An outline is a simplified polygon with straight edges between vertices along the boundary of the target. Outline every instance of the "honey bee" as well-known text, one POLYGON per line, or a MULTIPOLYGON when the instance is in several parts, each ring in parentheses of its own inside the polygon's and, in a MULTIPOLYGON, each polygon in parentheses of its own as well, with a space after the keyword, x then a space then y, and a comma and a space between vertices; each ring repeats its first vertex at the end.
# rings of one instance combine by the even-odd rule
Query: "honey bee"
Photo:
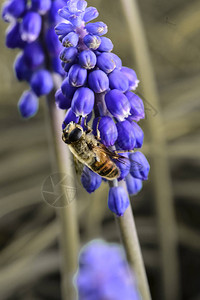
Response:
POLYGON ((92 132, 92 129, 86 125, 86 122, 84 122, 84 127, 86 128, 86 132, 80 124, 82 122, 76 123, 72 121, 64 127, 62 138, 65 143, 68 144, 69 148, 72 153, 81 163, 85 165, 89 168, 94 172, 107 179, 108 180, 112 180, 118 178, 120 175, 120 171, 119 169, 113 160, 116 160, 124 163, 124 159, 128 159, 127 158, 116 153, 108 149, 105 145, 100 142, 100 133, 97 127, 97 136, 96 138, 92 132))

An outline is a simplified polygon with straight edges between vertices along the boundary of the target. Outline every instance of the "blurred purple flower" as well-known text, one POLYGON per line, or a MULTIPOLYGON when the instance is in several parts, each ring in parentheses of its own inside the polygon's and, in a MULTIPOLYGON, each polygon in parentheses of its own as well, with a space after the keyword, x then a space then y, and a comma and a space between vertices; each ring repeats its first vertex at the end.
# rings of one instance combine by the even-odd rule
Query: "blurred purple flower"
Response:
POLYGON ((18 54, 14 63, 14 69, 17 79, 21 81, 25 80, 30 84, 33 91, 28 92, 32 100, 32 106, 26 104, 31 102, 25 99, 28 99, 27 94, 23 94, 18 104, 21 114, 24 118, 28 118, 36 113, 38 106, 38 100, 34 102, 33 92, 39 96, 42 95, 47 94, 53 89, 52 71, 62 76, 64 75, 58 56, 62 48, 62 47, 54 30, 55 25, 60 19, 57 11, 67 2, 63 0, 44 0, 34 0, 30 1, 24 0, 6 0, 2 8, 2 17, 5 22, 9 22, 11 23, 6 32, 6 46, 9 48, 18 48, 22 49, 22 53, 18 54))
POLYGON ((134 275, 125 258, 124 252, 120 246, 116 244, 109 244, 101 240, 94 240, 85 246, 81 251, 79 258, 79 268, 75 278, 75 284, 78 290, 79 300, 103 300, 107 299, 112 300, 119 300, 123 299, 130 300, 140 300, 140 296, 136 286, 134 275))

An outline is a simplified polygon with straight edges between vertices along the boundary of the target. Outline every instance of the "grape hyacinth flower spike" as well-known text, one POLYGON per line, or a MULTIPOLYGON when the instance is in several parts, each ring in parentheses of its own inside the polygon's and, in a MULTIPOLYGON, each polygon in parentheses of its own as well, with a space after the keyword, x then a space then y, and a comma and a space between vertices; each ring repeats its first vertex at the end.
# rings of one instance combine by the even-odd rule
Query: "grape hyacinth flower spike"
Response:
MULTIPOLYGON (((80 158, 78 150, 74 150, 72 143, 70 145, 70 149, 85 165, 81 179, 84 187, 89 193, 93 192, 100 186, 102 181, 100 175, 109 181, 109 176, 103 176, 116 168, 116 172, 118 181, 124 180, 127 184, 127 189, 130 194, 137 194, 142 188, 142 180, 147 180, 149 169, 149 165, 146 159, 142 159, 141 155, 129 154, 123 154, 123 152, 132 152, 136 149, 142 147, 144 134, 137 122, 145 117, 144 108, 142 99, 132 92, 137 88, 139 81, 134 70, 123 66, 120 58, 112 52, 113 48, 113 43, 109 38, 104 36, 108 30, 107 25, 102 22, 90 22, 99 16, 96 7, 87 7, 87 2, 83 0, 70 0, 57 12, 63 20, 55 26, 55 31, 63 47, 60 53, 60 57, 64 73, 64 80, 60 88, 55 94, 57 107, 64 109, 68 109, 63 126, 63 132, 67 135, 67 125, 71 122, 80 123, 80 119, 86 117, 93 112, 94 117, 93 122, 93 139, 89 148, 84 148, 86 153, 90 153, 95 160, 94 150, 96 153, 96 160, 99 161, 99 167, 94 166, 85 155, 80 158), (98 157, 98 146, 107 157, 102 161, 102 156, 98 157), (122 152, 122 157, 116 156, 109 146, 116 151, 122 152), (109 159, 113 161, 114 165, 108 163, 109 159), (99 140, 94 138, 99 135, 99 140)), ((108 207, 118 216, 122 216, 129 205, 129 201, 125 191, 122 187, 111 187, 108 198, 108 207)), ((91 135, 91 130, 85 127, 85 135, 80 135, 80 145, 85 143, 85 136, 91 135)), ((81 130, 77 128, 76 131, 81 130)))
POLYGON ((47 95, 52 91, 54 85, 52 75, 55 73, 62 77, 64 74, 58 55, 61 51, 62 47, 54 30, 54 27, 61 18, 57 14, 58 9, 62 8, 66 1, 62 0, 52 1, 54 0, 34 0, 30 1, 22 0, 6 0, 2 8, 2 17, 4 21, 10 23, 10 25, 6 32, 6 46, 12 49, 19 48, 20 52, 15 59, 14 66, 15 75, 19 81, 25 81, 29 84, 30 89, 23 93, 18 103, 18 108, 20 113, 23 118, 28 118, 32 117, 37 113, 39 105, 38 99, 40 96, 47 95))
MULTIPOLYGON (((125 248, 131 263, 138 264, 137 273, 142 274, 142 279, 138 284, 144 286, 144 290, 148 292, 140 251, 137 240, 137 234, 132 234, 135 230, 127 193, 135 195, 142 189, 142 180, 147 180, 150 167, 148 161, 142 153, 136 150, 142 147, 144 134, 140 127, 137 123, 145 117, 143 101, 135 92, 139 82, 135 71, 122 65, 121 59, 113 52, 113 43, 108 37, 104 36, 108 30, 107 25, 100 21, 93 21, 99 16, 96 7, 87 7, 87 2, 83 0, 8 0, 3 4, 2 19, 10 24, 6 32, 6 46, 11 49, 19 48, 21 52, 17 55, 14 65, 16 76, 19 81, 26 81, 31 87, 21 95, 18 105, 19 110, 23 118, 30 118, 36 114, 39 106, 39 97, 50 93, 54 87, 54 79, 56 73, 63 80, 61 85, 55 94, 55 102, 58 109, 66 110, 66 114, 62 124, 63 138, 73 153, 84 165, 81 180, 84 187, 88 193, 92 193, 105 181, 111 182, 108 198, 108 207, 117 217, 122 237, 126 236, 125 248), (131 226, 127 226, 127 218, 132 219, 131 226), (91 118, 92 129, 87 124, 91 118), (136 252, 138 260, 134 258, 136 252), (128 232, 123 235, 123 230, 128 232)), ((99 292, 102 299, 136 299, 129 288, 125 290, 126 284, 122 286, 123 278, 115 278, 114 284, 112 274, 108 274, 106 285, 102 290, 97 289, 94 296, 96 300, 99 292)), ((79 281, 84 296, 91 292, 90 285, 85 287, 83 282, 79 281)), ((117 270, 115 257, 115 253, 110 268, 117 270)), ((77 232, 76 225, 72 224, 74 229, 72 233, 77 232)), ((63 158, 64 151, 60 151, 59 155, 63 158)), ((68 238, 63 233, 63 241, 68 238)), ((69 206, 68 212, 73 213, 69 206)), ((76 219, 70 216, 71 221, 76 219)), ((126 274, 122 272, 126 280, 126 274)), ((69 254, 64 252, 65 257, 69 254)), ((66 244, 70 244, 69 239, 66 244)), ((107 259, 102 260, 107 263, 107 259)), ((101 278, 98 273, 97 278, 101 278)), ((68 237, 70 237, 70 228, 68 237)))

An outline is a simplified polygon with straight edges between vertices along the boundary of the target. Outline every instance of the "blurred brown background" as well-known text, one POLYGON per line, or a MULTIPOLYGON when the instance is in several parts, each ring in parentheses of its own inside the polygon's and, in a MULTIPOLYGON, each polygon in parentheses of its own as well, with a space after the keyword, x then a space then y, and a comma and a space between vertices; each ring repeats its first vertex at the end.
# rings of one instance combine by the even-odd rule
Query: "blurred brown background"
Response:
MULTIPOLYGON (((163 274, 169 274, 173 268, 170 264, 177 258, 178 271, 174 282, 179 282, 179 286, 171 286, 172 289, 178 289, 180 300, 200 300, 200 241, 199 237, 200 225, 200 117, 200 41, 199 37, 200 23, 200 2, 180 0, 170 1, 142 0, 139 5, 149 51, 155 74, 159 98, 159 107, 152 105, 147 94, 143 99, 146 109, 146 119, 140 123, 145 133, 144 151, 151 164, 150 177, 139 194, 131 199, 153 299, 158 300, 163 299, 163 274), (171 242, 173 250, 177 250, 177 254, 164 252, 170 258, 167 267, 164 263, 161 243, 165 243, 165 236, 161 236, 162 232, 166 232, 166 239, 171 224, 171 220, 164 220, 164 229, 160 230, 159 225, 163 226, 162 216, 168 215, 168 206, 159 206, 155 199, 161 189, 167 194, 172 204, 170 214, 175 232, 171 242), (154 139, 149 133, 149 124, 153 118, 158 130, 162 127, 163 137, 167 159, 167 167, 153 170, 160 152, 152 152, 154 139), (162 175, 163 171, 167 176, 167 190, 164 182, 154 179, 162 175)), ((4 45, 4 34, 7 24, 0 22, 1 29, 0 46, 0 99, 1 103, 0 118, 1 161, 0 242, 1 249, 0 264, 0 299, 60 299, 59 255, 57 238, 59 234, 59 230, 55 215, 55 209, 47 205, 41 197, 41 188, 44 180, 51 173, 50 154, 45 123, 45 99, 40 99, 40 111, 33 119, 27 121, 21 119, 17 110, 17 102, 23 90, 28 88, 26 84, 17 82, 14 76, 12 66, 17 51, 6 49, 4 45)), ((89 195, 78 185, 77 192, 81 239, 82 244, 95 237, 102 237, 109 241, 120 241, 112 215, 108 210, 106 201, 108 189, 105 183, 95 194, 89 195)), ((122 57, 123 65, 131 67, 137 71, 137 65, 130 40, 131 38, 120 0, 96 0, 88 1, 89 5, 96 6, 100 13, 98 20, 105 22, 109 29, 107 36, 112 39, 115 46, 113 52, 122 57)), ((139 87, 138 91, 143 95, 143 90, 139 87)), ((157 143, 154 148, 159 149, 157 143)))

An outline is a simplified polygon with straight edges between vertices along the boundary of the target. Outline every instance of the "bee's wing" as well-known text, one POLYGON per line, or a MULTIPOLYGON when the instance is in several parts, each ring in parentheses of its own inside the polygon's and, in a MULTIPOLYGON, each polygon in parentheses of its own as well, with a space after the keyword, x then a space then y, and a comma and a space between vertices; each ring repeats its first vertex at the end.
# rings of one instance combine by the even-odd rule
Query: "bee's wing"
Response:
POLYGON ((127 165, 129 160, 131 163, 131 167, 132 171, 141 171, 143 168, 143 166, 139 163, 135 161, 129 157, 128 158, 120 155, 118 155, 118 158, 113 158, 120 162, 127 165))
POLYGON ((127 164, 128 158, 124 156, 118 154, 108 149, 105 145, 101 144, 97 146, 95 146, 94 145, 93 150, 98 153, 99 152, 101 152, 105 154, 111 158, 112 160, 116 160, 124 164, 127 164))
POLYGON ((130 160, 131 162, 131 167, 133 171, 141 171, 143 168, 143 166, 139 163, 131 159, 131 161, 129 156, 129 158, 128 158, 122 155, 116 153, 110 150, 102 144, 101 144, 99 148, 99 151, 101 151, 105 153, 112 159, 124 164, 128 164, 128 160, 130 160))

